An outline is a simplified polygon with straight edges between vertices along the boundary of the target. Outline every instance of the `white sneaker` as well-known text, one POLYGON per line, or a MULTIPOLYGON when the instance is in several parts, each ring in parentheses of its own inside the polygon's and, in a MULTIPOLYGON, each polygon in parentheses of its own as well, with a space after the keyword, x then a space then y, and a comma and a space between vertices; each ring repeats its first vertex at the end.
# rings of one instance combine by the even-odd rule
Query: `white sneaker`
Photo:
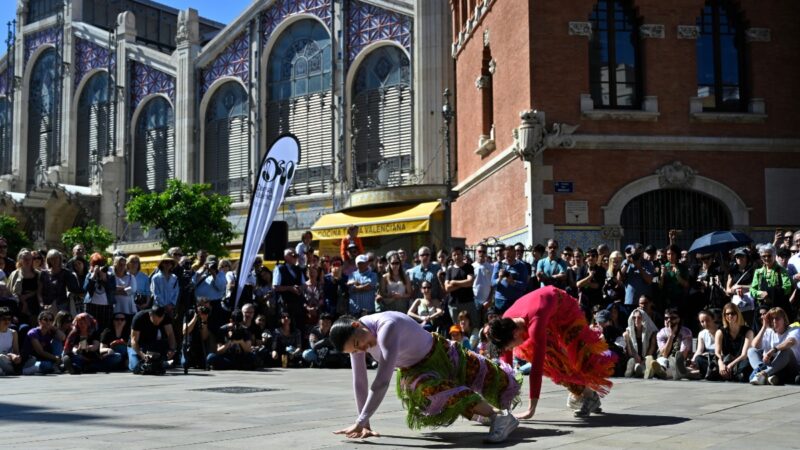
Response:
POLYGON ((582 405, 582 397, 578 397, 573 395, 574 394, 569 393, 568 396, 567 403, 567 407, 572 410, 576 411, 580 409, 582 405))
POLYGON ((751 378, 750 384, 755 385, 765 385, 767 382, 767 377, 765 373, 763 372, 758 372, 755 377, 751 378))
POLYGON ((500 443, 506 440, 509 435, 519 426, 519 422, 509 411, 504 411, 497 414, 492 423, 490 433, 486 440, 489 443, 500 443))

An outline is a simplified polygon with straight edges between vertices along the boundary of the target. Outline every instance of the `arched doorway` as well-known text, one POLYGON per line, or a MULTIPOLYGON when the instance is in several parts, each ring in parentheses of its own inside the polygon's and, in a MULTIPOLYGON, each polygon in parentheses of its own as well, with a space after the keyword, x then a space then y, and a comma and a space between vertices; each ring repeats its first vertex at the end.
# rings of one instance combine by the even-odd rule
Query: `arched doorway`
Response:
POLYGON ((713 231, 732 229, 731 213, 723 203, 716 199, 699 191, 684 189, 658 189, 636 196, 627 203, 622 211, 620 224, 624 232, 623 245, 637 242, 662 247, 668 244, 667 232, 671 229, 682 230, 676 243, 683 248, 688 248, 696 238, 713 231))

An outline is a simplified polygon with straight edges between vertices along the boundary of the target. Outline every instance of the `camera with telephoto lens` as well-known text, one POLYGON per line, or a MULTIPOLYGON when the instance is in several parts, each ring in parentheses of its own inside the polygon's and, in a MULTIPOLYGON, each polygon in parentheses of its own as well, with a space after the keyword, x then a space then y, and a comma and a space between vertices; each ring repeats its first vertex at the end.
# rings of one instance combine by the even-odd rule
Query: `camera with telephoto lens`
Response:
POLYGON ((210 309, 207 305, 203 305, 198 307, 198 313, 202 314, 206 314, 206 315, 210 313, 210 309))
POLYGON ((242 326, 236 326, 231 329, 230 334, 229 341, 241 341, 246 339, 247 335, 247 330, 242 326))

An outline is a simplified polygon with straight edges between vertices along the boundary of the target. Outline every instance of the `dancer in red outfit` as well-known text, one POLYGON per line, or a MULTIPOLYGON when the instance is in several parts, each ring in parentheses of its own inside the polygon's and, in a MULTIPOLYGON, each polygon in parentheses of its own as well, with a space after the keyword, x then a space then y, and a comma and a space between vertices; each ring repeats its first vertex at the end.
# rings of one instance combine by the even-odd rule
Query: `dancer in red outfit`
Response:
POLYGON ((534 415, 540 394, 543 374, 566 387, 571 395, 568 404, 575 412, 575 417, 587 417, 590 412, 600 412, 600 395, 607 394, 612 384, 607 378, 612 374, 616 358, 599 335, 590 329, 576 300, 560 289, 548 285, 518 299, 505 313, 502 318, 492 320, 487 326, 487 336, 503 353, 501 357, 506 363, 512 363, 512 349, 514 355, 531 363, 530 382, 530 403, 527 411, 516 417, 526 420, 534 415))

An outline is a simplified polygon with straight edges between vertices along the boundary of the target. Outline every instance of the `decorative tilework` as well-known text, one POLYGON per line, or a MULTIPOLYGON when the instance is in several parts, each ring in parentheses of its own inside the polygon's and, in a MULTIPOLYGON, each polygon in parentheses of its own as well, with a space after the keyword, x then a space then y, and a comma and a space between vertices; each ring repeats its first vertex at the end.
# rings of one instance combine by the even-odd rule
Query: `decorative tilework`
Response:
POLYGON ((62 34, 62 30, 58 27, 52 27, 24 36, 24 43, 25 48, 24 55, 24 61, 26 65, 30 58, 30 57, 37 48, 44 44, 53 44, 57 47, 61 46, 62 34))
POLYGON ((103 68, 108 69, 110 61, 112 74, 116 69, 116 55, 108 49, 84 39, 75 38, 75 72, 74 83, 76 88, 87 73, 94 69, 103 68))
POLYGON ((568 246, 574 248, 579 247, 585 251, 590 248, 595 248, 602 243, 611 244, 604 241, 600 230, 561 230, 555 229, 555 238, 559 243, 559 247, 562 249, 568 246))
POLYGON ((298 14, 309 14, 317 16, 325 23, 329 30, 332 30, 331 4, 331 0, 277 0, 274 5, 264 12, 262 19, 262 42, 265 47, 267 42, 277 26, 287 17, 298 14))
POLYGON ((240 36, 233 40, 233 42, 227 46, 223 52, 219 54, 209 66, 203 69, 201 74, 203 81, 201 96, 205 93, 214 82, 221 77, 226 76, 232 76, 240 78, 246 85, 249 80, 249 56, 250 40, 248 32, 243 32, 240 36))
POLYGON ((133 112, 141 101, 148 95, 156 93, 162 93, 167 95, 171 100, 174 106, 175 102, 175 77, 149 66, 131 61, 131 102, 130 111, 133 112))
POLYGON ((350 4, 348 23, 348 47, 347 51, 348 65, 352 63, 355 58, 362 49, 371 43, 382 40, 391 40, 397 42, 411 53, 412 18, 408 16, 384 10, 376 6, 353 0, 350 4))

